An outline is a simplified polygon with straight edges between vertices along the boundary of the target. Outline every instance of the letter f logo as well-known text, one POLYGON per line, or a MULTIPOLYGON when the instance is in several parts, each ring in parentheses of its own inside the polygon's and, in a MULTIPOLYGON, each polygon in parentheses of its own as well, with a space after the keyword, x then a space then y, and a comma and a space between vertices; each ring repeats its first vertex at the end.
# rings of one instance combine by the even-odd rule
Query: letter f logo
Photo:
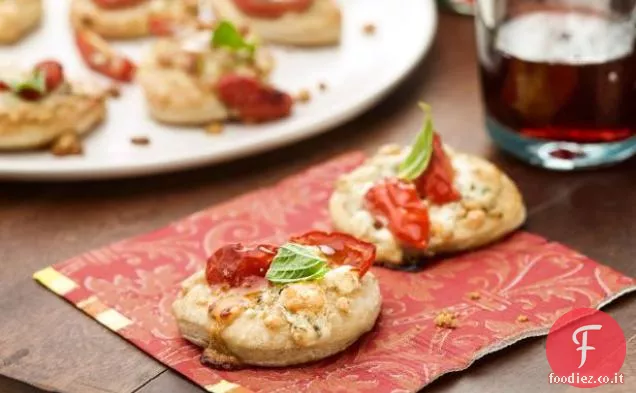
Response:
POLYGON ((572 335, 572 339, 575 344, 580 345, 576 350, 581 352, 581 362, 578 367, 579 369, 585 364, 586 360, 586 355, 588 350, 594 350, 597 348, 587 345, 588 340, 588 330, 601 330, 603 326, 599 324, 597 325, 588 325, 582 326, 575 330, 572 335), (582 339, 580 343, 577 337, 578 334, 582 332, 582 339))

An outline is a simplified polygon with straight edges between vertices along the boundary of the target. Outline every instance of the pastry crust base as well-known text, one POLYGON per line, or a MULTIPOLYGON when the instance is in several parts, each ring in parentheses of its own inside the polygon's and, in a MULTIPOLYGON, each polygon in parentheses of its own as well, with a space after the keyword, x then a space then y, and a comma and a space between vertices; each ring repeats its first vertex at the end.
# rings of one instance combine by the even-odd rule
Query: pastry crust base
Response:
MULTIPOLYGON (((0 97, 0 150, 20 150, 40 148, 52 142, 64 133, 73 132, 79 135, 86 134, 95 128, 106 117, 106 97, 104 93, 90 92, 83 94, 69 94, 54 92, 48 97, 40 101, 34 102, 23 101, 11 96, 0 97), (1 100, 11 100, 12 102, 2 104, 1 100)), ((79 84, 72 88, 77 89, 79 84)), ((8 96, 11 93, 3 93, 8 96)))
POLYGON ((39 25, 42 18, 43 12, 42 0, 5 0, 0 2, 0 44, 11 44, 15 43, 25 36, 39 25))
POLYGON ((516 229, 525 221, 526 211, 522 198, 515 184, 503 173, 488 161, 472 155, 457 153, 447 150, 457 174, 455 184, 462 195, 462 200, 441 206, 428 206, 431 223, 431 236, 427 250, 416 250, 403 247, 387 228, 376 228, 374 218, 364 207, 364 195, 374 182, 397 175, 397 167, 407 153, 407 149, 389 145, 381 149, 377 155, 367 160, 362 166, 343 176, 337 181, 336 188, 330 200, 329 208, 334 227, 338 230, 375 244, 377 248, 377 261, 396 265, 407 264, 409 256, 428 256, 456 252, 476 248, 497 240, 516 229))
POLYGON ((268 42, 290 45, 305 46, 321 46, 337 44, 340 40, 342 25, 342 18, 340 10, 333 0, 315 0, 314 4, 306 11, 302 13, 288 13, 279 18, 272 19, 251 17, 236 7, 233 0, 211 0, 216 15, 222 19, 227 19, 238 25, 248 27, 268 42))
POLYGON ((222 121, 229 118, 228 110, 215 94, 199 86, 194 78, 179 70, 171 69, 163 69, 159 67, 150 66, 138 69, 136 79, 143 87, 150 115, 158 121, 169 124, 182 125, 204 125, 216 121, 222 121))
MULTIPOLYGON (((347 297, 350 303, 349 312, 343 313, 336 310, 334 304, 327 303, 324 324, 326 333, 310 345, 301 346, 293 339, 291 330, 286 326, 273 329, 266 326, 262 318, 245 311, 225 328, 221 334, 221 339, 231 355, 205 350, 203 359, 216 367, 227 368, 236 368, 248 365, 272 367, 284 367, 319 360, 344 350, 353 343, 363 334, 372 329, 379 314, 381 306, 381 296, 377 280, 370 272, 361 279, 361 287, 347 297)), ((205 279, 203 272, 198 272, 184 281, 181 293, 173 305, 173 311, 183 337, 197 345, 207 349, 210 339, 210 329, 212 321, 209 315, 209 307, 215 300, 205 279)), ((278 309, 273 307, 264 311, 266 315, 274 314, 278 309)))
POLYGON ((91 0, 72 0, 71 6, 70 17, 72 25, 76 28, 89 28, 101 36, 108 39, 127 39, 143 37, 149 34, 149 19, 152 9, 152 2, 141 3, 135 6, 120 9, 108 10, 100 8, 91 0))
MULTIPOLYGON (((215 92, 207 86, 202 86, 200 81, 197 77, 179 69, 162 67, 160 59, 163 53, 171 53, 177 44, 173 38, 166 38, 159 41, 155 44, 137 71, 135 80, 140 83, 144 91, 150 115, 158 121, 169 124, 196 126, 229 119, 232 114, 228 109, 218 98, 215 92)), ((234 72, 252 76, 258 76, 262 80, 266 79, 273 68, 273 60, 266 49, 260 47, 256 55, 256 64, 250 68, 238 69, 234 72)), ((205 83, 214 84, 213 80, 205 83)))

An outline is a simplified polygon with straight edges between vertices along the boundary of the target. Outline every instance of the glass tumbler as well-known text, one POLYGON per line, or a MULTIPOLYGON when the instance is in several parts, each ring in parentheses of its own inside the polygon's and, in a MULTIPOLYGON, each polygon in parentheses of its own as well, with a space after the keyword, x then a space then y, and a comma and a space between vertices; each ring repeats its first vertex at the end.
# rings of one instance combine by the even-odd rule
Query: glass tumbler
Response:
POLYGON ((479 63, 488 132, 499 147, 529 163, 551 169, 566 170, 603 166, 625 160, 636 153, 636 0, 478 0, 475 11, 479 63))

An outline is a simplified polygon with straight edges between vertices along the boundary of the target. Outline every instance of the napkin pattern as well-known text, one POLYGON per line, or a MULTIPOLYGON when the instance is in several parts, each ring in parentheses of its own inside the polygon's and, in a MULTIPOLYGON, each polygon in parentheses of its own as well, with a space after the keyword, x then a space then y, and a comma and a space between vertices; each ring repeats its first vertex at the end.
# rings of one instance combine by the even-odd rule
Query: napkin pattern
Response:
POLYGON ((84 254, 35 273, 36 280, 139 348, 209 391, 217 393, 274 392, 280 393, 315 392, 384 392, 403 393, 416 391, 443 374, 463 369, 480 357, 527 337, 545 334, 559 316, 576 307, 600 307, 623 294, 636 289, 635 281, 564 246, 525 232, 519 232, 490 247, 430 264, 415 273, 374 267, 373 271, 380 279, 383 298, 383 309, 376 327, 345 352, 314 364, 282 369, 248 369, 237 371, 217 371, 199 363, 200 349, 182 339, 171 315, 171 306, 182 280, 204 266, 206 258, 219 245, 234 241, 280 243, 292 235, 315 229, 329 230, 327 203, 335 178, 360 164, 365 157, 360 153, 351 153, 310 169, 269 188, 261 189, 197 213, 154 232, 129 239, 84 254), (434 320, 443 312, 452 315, 457 328, 439 327, 434 320))

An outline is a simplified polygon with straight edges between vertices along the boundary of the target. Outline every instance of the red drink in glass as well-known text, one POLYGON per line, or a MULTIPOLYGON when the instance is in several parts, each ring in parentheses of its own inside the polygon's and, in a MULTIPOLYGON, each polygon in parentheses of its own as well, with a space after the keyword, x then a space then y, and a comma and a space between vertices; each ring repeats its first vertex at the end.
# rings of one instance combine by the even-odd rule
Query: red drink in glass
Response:
POLYGON ((488 130, 500 146, 529 162, 554 169, 569 169, 602 165, 628 158, 636 151, 636 72, 635 29, 631 19, 621 19, 608 14, 584 10, 554 9, 536 10, 524 12, 509 17, 493 30, 478 21, 478 32, 480 40, 480 66, 488 130))

